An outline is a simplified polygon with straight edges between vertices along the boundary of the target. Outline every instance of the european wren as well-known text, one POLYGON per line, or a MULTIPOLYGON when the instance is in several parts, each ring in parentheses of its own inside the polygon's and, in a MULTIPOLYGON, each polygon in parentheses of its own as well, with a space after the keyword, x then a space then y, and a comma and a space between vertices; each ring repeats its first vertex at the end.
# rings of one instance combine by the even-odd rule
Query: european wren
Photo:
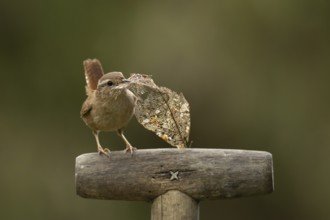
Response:
POLYGON ((104 75, 101 63, 96 59, 88 59, 83 62, 84 66, 86 81, 86 92, 88 97, 83 104, 80 113, 81 117, 88 127, 92 129, 93 134, 96 140, 98 152, 107 156, 109 156, 110 150, 101 146, 99 139, 99 132, 104 131, 116 131, 119 136, 123 139, 126 145, 126 152, 132 152, 135 150, 125 137, 123 133, 123 129, 128 123, 133 116, 137 98, 131 91, 126 88, 125 84, 129 83, 129 81, 125 79, 121 72, 111 72, 104 75))

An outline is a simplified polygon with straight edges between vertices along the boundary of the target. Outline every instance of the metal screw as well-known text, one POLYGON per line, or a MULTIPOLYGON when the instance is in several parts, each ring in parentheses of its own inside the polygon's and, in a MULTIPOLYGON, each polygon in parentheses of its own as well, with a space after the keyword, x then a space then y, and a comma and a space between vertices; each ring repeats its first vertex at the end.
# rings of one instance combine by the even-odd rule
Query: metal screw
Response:
POLYGON ((173 180, 178 180, 179 171, 174 171, 176 172, 170 171, 171 177, 170 178, 171 182, 173 180))

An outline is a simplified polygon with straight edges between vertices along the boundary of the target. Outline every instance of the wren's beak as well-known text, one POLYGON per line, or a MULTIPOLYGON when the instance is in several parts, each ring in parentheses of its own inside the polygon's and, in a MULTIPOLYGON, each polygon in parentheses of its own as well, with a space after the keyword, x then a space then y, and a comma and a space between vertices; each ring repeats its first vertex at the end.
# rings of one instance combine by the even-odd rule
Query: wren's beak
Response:
POLYGON ((125 79, 124 79, 123 78, 122 83, 128 83, 132 81, 125 79))

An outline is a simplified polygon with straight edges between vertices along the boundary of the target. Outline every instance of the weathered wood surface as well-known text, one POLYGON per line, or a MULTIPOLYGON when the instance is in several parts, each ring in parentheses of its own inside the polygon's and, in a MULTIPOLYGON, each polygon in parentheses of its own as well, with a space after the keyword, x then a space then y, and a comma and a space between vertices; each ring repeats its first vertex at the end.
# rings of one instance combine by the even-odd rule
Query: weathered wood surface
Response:
POLYGON ((119 151, 112 151, 109 158, 101 156, 96 153, 90 153, 81 155, 76 158, 76 191, 78 195, 87 198, 121 200, 137 200, 150 201, 170 190, 178 190, 197 200, 242 197, 269 193, 273 191, 273 169, 272 156, 269 152, 242 150, 216 149, 174 149, 171 148, 167 149, 151 149, 137 150, 133 155, 119 151))
POLYGON ((199 220, 199 203, 187 195, 179 191, 175 190, 170 190, 164 194, 157 197, 153 202, 151 208, 151 220, 199 220))

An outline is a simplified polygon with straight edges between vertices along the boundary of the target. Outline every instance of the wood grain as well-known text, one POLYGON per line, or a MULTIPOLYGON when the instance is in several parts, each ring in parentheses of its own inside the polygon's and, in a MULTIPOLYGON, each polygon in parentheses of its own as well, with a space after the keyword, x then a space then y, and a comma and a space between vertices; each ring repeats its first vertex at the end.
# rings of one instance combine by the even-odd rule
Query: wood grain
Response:
POLYGON ((96 153, 90 153, 81 155, 76 158, 76 190, 77 194, 85 198, 139 201, 151 201, 170 190, 177 190, 188 195, 195 200, 218 199, 250 196, 254 195, 271 193, 273 190, 273 167, 272 156, 269 152, 242 150, 216 149, 172 149, 153 149, 137 150, 133 155, 125 153, 122 151, 112 151, 109 158, 101 156, 96 153))
POLYGON ((179 191, 175 190, 171 190, 159 196, 153 201, 151 208, 151 220, 199 220, 199 203, 194 200, 187 195, 179 191))

